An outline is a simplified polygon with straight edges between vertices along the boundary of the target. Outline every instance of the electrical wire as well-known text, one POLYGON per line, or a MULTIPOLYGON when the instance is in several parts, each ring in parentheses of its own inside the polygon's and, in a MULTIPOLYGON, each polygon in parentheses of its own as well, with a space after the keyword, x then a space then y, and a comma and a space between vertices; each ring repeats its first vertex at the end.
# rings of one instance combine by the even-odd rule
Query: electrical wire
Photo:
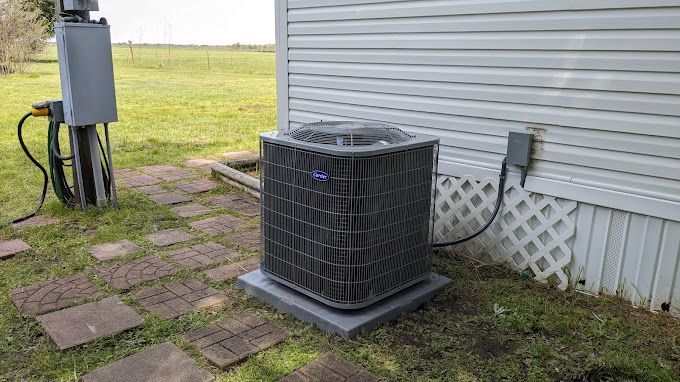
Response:
POLYGON ((29 112, 24 116, 21 119, 17 127, 17 131, 19 142, 24 152, 29 159, 35 166, 39 168, 42 173, 44 178, 42 191, 40 201, 38 206, 36 210, 32 213, 23 217, 14 220, 9 224, 15 224, 20 223, 29 219, 37 215, 43 206, 46 198, 48 183, 49 181, 48 174, 45 168, 35 159, 26 146, 23 139, 23 126, 27 119, 31 117, 32 113, 29 112))
POLYGON ((507 158, 504 158, 502 164, 501 172, 499 178, 499 189, 495 207, 491 217, 481 228, 471 235, 467 237, 453 241, 433 244, 433 248, 440 248, 458 245, 474 239, 483 233, 492 225, 501 209, 503 202, 507 173, 507 158))
POLYGON ((68 160, 72 160, 75 156, 65 157, 61 155, 59 140, 59 135, 60 123, 54 122, 50 122, 48 133, 48 155, 51 179, 55 194, 61 202, 70 207, 75 207, 76 203, 76 199, 71 187, 66 178, 64 167, 71 167, 63 161, 68 160))

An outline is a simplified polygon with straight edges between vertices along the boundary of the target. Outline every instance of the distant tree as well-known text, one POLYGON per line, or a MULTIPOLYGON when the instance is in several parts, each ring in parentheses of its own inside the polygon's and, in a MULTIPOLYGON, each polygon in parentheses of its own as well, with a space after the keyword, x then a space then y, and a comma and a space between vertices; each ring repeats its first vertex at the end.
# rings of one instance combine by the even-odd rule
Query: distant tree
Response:
POLYGON ((29 4, 38 9, 40 13, 42 18, 45 22, 46 27, 47 27, 50 34, 54 34, 54 24, 56 12, 55 7, 55 0, 24 0, 29 4))
POLYGON ((40 10, 30 3, 24 0, 1 0, 0 13, 0 74, 5 74, 23 71, 31 58, 43 48, 45 41, 49 34, 46 24, 40 10))

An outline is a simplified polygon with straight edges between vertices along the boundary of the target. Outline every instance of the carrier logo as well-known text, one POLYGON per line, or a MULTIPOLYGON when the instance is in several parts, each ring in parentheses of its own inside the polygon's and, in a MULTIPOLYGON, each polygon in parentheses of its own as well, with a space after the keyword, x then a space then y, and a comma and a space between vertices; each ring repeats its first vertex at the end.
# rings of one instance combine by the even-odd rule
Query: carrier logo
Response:
POLYGON ((328 174, 322 171, 318 170, 314 171, 311 174, 313 178, 314 179, 321 182, 327 182, 330 178, 328 174))

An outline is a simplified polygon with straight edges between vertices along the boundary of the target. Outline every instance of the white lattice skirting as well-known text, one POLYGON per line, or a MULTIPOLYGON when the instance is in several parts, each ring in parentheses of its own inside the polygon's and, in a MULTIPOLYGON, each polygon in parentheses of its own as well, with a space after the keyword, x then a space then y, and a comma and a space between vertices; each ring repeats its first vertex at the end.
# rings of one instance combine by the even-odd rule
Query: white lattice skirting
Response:
MULTIPOLYGON (((562 290, 569 286, 569 278, 565 272, 572 259, 572 244, 575 233, 575 222, 573 215, 577 208, 577 202, 528 192, 516 184, 508 184, 505 191, 504 206, 492 226, 483 234, 474 240, 458 247, 468 255, 484 260, 507 264, 520 271, 531 269, 538 281, 554 280, 562 290)), ((437 183, 437 190, 434 232, 436 242, 459 239, 473 233, 489 219, 495 206, 498 184, 498 179, 490 178, 478 181, 471 177, 458 178, 445 176, 439 176, 437 183)))

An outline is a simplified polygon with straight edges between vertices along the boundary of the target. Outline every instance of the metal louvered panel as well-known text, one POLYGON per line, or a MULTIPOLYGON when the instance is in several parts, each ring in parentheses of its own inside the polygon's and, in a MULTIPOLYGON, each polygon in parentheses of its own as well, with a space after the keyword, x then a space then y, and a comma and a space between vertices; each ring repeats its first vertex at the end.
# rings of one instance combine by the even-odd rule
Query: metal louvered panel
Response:
MULTIPOLYGON (((432 250, 431 231, 434 175, 438 148, 436 139, 416 147, 395 143, 397 151, 379 155, 357 157, 333 155, 316 151, 305 142, 281 139, 279 143, 275 140, 262 140, 262 184, 261 191, 263 208, 262 225, 264 250, 262 269, 267 275, 330 306, 343 309, 363 308, 430 276, 432 250), (328 176, 325 180, 316 179, 313 174, 322 171, 328 176)), ((341 127, 336 133, 343 135, 341 127)))

